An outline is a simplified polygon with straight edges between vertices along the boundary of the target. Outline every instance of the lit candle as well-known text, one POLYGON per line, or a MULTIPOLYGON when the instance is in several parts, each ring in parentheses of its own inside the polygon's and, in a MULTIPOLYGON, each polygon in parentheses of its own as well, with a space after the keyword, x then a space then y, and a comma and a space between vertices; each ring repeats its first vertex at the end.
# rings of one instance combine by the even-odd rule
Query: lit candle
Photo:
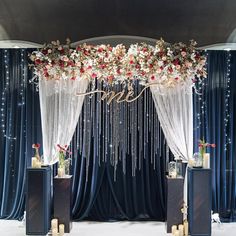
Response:
POLYGON ((55 230, 56 230, 57 234, 58 232, 58 219, 52 219, 51 221, 51 225, 52 231, 55 230))
POLYGON ((58 168, 58 177, 64 177, 65 175, 65 169, 63 168, 58 168))
POLYGON ((172 235, 175 235, 176 229, 177 231, 177 226, 176 225, 172 225, 171 229, 172 235))
POLYGON ((178 227, 179 231, 179 236, 184 236, 184 227, 181 223, 178 227))
POLYGON ((189 159, 188 163, 190 167, 193 167, 195 165, 195 161, 192 157, 191 159, 189 159))
POLYGON ((32 169, 33 168, 37 168, 37 161, 38 161, 36 157, 32 157, 31 162, 32 169))
POLYGON ((180 236, 179 231, 180 230, 176 230, 174 234, 174 236, 180 236))
POLYGON ((60 224, 59 227, 59 236, 63 236, 64 234, 65 228, 64 224, 60 224))
POLYGON ((52 236, 58 236, 58 230, 55 228, 53 228, 52 231, 52 236))
POLYGON ((36 168, 41 168, 41 162, 38 160, 37 159, 36 168))
POLYGON ((187 236, 188 236, 188 222, 186 219, 184 222, 184 235, 187 236))
POLYGON ((203 158, 203 168, 210 168, 210 153, 204 153, 203 158))
POLYGON ((173 170, 173 171, 170 172, 170 177, 172 178, 176 178, 177 176, 177 172, 173 170))

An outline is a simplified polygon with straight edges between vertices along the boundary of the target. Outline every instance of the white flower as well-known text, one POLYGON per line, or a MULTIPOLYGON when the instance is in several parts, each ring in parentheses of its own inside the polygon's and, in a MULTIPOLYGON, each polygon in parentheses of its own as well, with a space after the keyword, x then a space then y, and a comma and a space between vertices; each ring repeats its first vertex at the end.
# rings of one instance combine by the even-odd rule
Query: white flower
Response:
POLYGON ((162 62, 164 61, 158 61, 157 65, 158 63, 158 66, 162 67, 160 66, 163 66, 164 63, 162 62))
POLYGON ((62 55, 61 60, 66 62, 69 61, 68 57, 67 56, 63 56, 62 55))

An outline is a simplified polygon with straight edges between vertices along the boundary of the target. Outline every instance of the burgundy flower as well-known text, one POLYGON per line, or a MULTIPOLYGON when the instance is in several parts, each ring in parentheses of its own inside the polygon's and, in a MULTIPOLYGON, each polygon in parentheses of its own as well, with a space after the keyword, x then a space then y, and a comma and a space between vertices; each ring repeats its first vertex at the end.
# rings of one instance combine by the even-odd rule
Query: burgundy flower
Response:
POLYGON ((34 145, 33 143, 32 148, 39 149, 40 148, 40 144, 38 143, 35 144, 34 145))
POLYGON ((43 62, 39 59, 36 59, 35 62, 35 64, 41 64, 43 62))
POLYGON ((175 66, 180 64, 179 60, 177 59, 176 58, 173 62, 173 63, 175 66))

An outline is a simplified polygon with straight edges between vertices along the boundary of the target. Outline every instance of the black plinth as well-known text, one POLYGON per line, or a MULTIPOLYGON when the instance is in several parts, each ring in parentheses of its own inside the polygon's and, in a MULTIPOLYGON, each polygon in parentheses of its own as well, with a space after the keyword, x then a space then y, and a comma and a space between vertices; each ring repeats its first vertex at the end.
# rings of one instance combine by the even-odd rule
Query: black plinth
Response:
POLYGON ((211 169, 195 168, 188 168, 188 211, 189 229, 191 236, 211 236, 211 224, 212 192, 211 169))
POLYGON ((72 176, 69 176, 69 175, 62 178, 58 178, 57 175, 54 179, 54 218, 58 218, 59 224, 64 224, 65 226, 65 233, 69 233, 72 227, 72 176))
POLYGON ((175 178, 171 178, 167 176, 166 175, 167 185, 167 212, 166 216, 167 218, 166 223, 167 233, 171 233, 171 227, 172 225, 176 225, 183 224, 183 215, 181 211, 181 208, 183 208, 183 197, 184 185, 184 181, 183 177, 175 178))
POLYGON ((26 173, 26 235, 46 235, 50 229, 51 209, 51 167, 43 167, 41 168, 27 168, 26 173))

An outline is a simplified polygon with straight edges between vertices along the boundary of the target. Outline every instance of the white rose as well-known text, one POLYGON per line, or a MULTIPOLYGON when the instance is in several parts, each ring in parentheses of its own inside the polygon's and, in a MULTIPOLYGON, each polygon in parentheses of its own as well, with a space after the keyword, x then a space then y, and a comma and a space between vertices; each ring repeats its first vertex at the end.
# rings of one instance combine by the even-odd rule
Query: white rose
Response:
POLYGON ((163 61, 158 61, 158 66, 163 66, 163 61))

